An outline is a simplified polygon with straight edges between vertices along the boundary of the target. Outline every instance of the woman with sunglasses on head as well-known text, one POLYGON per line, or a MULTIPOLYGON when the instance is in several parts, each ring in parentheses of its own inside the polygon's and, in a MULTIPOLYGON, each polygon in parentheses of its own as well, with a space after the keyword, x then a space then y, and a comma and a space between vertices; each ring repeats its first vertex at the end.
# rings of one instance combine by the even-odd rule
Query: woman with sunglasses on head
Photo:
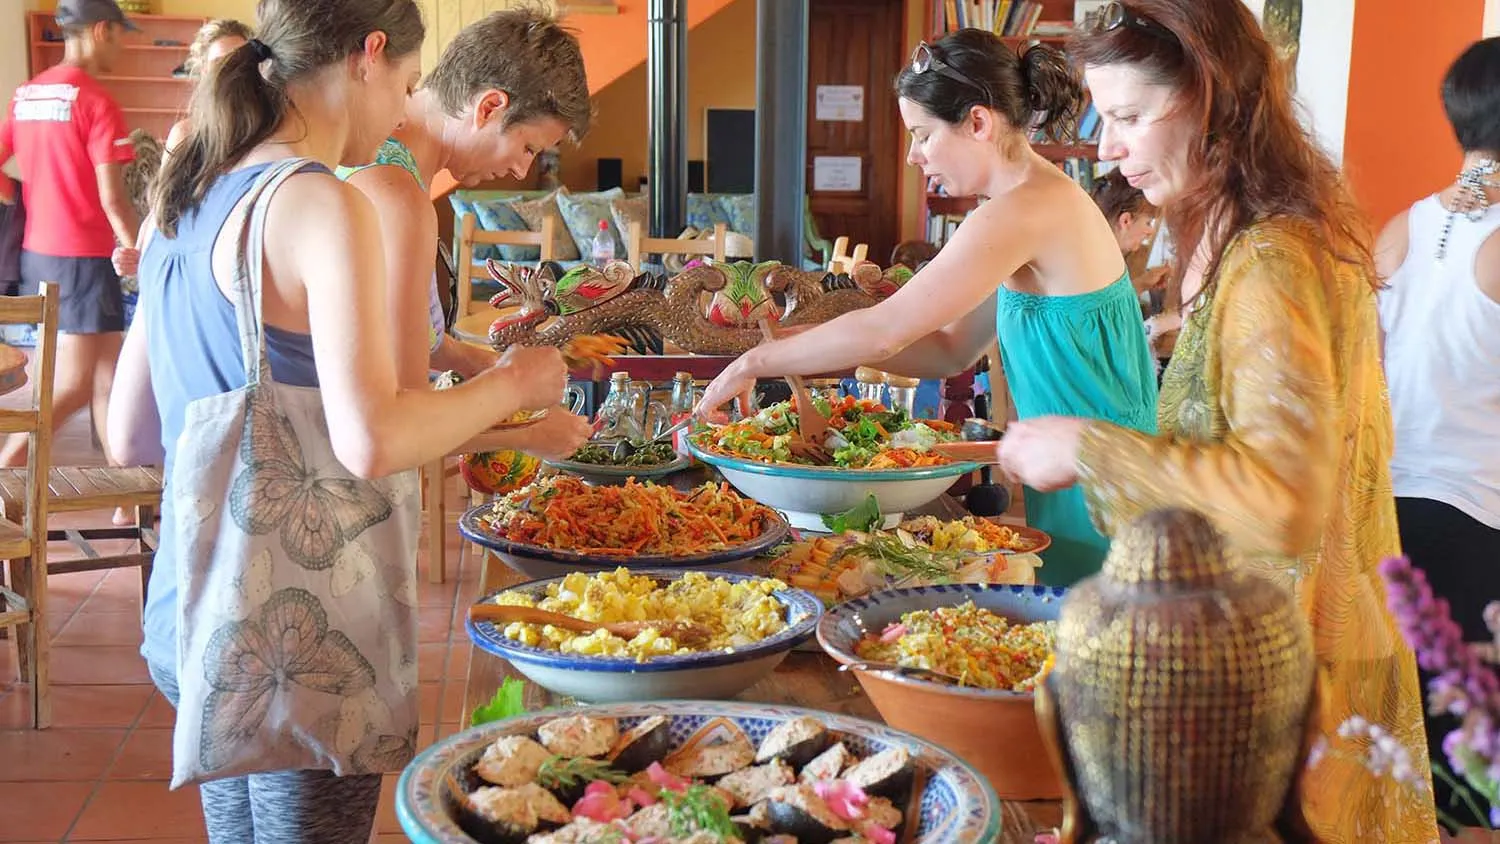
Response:
MULTIPOLYGON (((757 378, 821 372, 867 364, 912 377, 945 378, 969 368, 997 338, 1018 418, 1057 413, 1103 419, 1137 430, 1154 431, 1156 380, 1135 294, 1114 232, 1086 191, 1028 145, 1035 115, 1041 114, 1041 128, 1053 136, 1076 117, 1082 98, 1080 83, 1057 50, 1036 45, 1019 57, 993 33, 967 28, 917 48, 912 61, 895 79, 901 113, 912 138, 907 160, 953 195, 985 197, 935 257, 889 299, 784 339, 759 346, 737 359, 707 389, 699 411, 706 414, 750 390, 757 378)), ((1108 543, 1091 525, 1083 498, 1077 489, 1025 490, 1027 521, 1053 536, 1039 575, 1049 585, 1067 585, 1099 571, 1108 543)))
POLYGON ((999 449, 1003 467, 1027 484, 1044 490, 1081 486, 1105 534, 1150 509, 1185 506, 1208 514, 1248 567, 1293 589, 1308 614, 1325 689, 1318 725, 1331 749, 1302 776, 1303 802, 1317 840, 1336 843, 1433 842, 1437 829, 1426 767, 1422 701, 1414 660, 1389 613, 1377 565, 1400 551, 1391 486, 1392 420, 1383 392, 1371 238, 1338 170, 1298 122, 1279 62, 1251 12, 1238 0, 1135 0, 1105 5, 1097 25, 1070 44, 1102 119, 1101 152, 1165 214, 1180 256, 1169 290, 1178 291, 1185 324, 1163 379, 1157 436, 1098 420, 1047 416, 1012 425, 999 449), (1379 752, 1414 762, 1382 777, 1361 766, 1375 735, 1339 738, 1340 727, 1356 716, 1384 731, 1379 752))
MULTIPOLYGON (((438 241, 438 219, 426 186, 444 169, 461 183, 474 184, 503 175, 524 179, 537 155, 568 138, 577 141, 586 134, 593 114, 579 41, 544 10, 523 7, 493 13, 463 29, 450 42, 420 88, 407 100, 405 121, 381 147, 373 164, 340 169, 338 174, 371 200, 379 218, 389 277, 389 301, 396 330, 395 353, 404 384, 425 384, 430 370, 455 371, 466 378, 493 366, 498 356, 491 348, 465 343, 448 334, 433 269, 434 244, 438 241)), ((517 448, 545 458, 566 457, 584 443, 590 431, 586 418, 553 411, 536 424, 517 430, 486 434, 480 448, 517 448)))
POLYGON ((199 781, 209 840, 218 844, 364 844, 369 838, 384 773, 403 769, 417 741, 415 564, 420 505, 413 469, 452 451, 499 419, 559 404, 567 375, 555 348, 510 349, 495 365, 447 392, 401 383, 391 346, 386 297, 369 293, 386 282, 378 219, 370 201, 331 172, 340 163, 368 162, 404 118, 404 104, 417 80, 425 27, 416 0, 260 0, 258 37, 212 65, 193 95, 190 131, 158 177, 140 269, 141 305, 125 342, 111 400, 110 450, 126 463, 165 464, 161 532, 145 606, 143 656, 160 691, 177 709, 173 784, 199 781))

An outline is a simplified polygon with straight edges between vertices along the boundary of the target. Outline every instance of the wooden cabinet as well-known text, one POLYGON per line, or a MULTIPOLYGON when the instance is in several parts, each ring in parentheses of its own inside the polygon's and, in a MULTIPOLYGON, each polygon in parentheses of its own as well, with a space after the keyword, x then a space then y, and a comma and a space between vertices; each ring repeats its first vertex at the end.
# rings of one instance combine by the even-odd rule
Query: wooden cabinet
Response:
MULTIPOLYGON (((131 19, 142 31, 126 33, 124 47, 111 74, 99 79, 122 108, 129 128, 145 130, 163 141, 174 122, 185 114, 192 83, 187 77, 173 75, 186 61, 190 43, 207 18, 151 15, 130 15, 131 19)), ((64 57, 64 41, 51 12, 29 12, 28 31, 31 77, 59 63, 64 57)))

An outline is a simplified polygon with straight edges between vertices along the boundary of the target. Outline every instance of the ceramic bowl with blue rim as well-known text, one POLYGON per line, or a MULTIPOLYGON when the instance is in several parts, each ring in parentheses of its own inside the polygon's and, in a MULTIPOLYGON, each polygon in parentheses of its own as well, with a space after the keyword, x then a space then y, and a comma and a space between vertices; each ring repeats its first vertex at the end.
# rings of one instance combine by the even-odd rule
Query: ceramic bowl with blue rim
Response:
POLYGON ((707 450, 688 437, 687 446, 693 456, 718 470, 728 482, 745 495, 782 513, 795 528, 826 532, 822 517, 846 512, 860 505, 872 494, 876 497, 887 528, 895 528, 906 512, 924 506, 941 496, 958 478, 982 468, 977 463, 961 462, 905 469, 853 469, 763 462, 730 456, 707 450))
MULTIPOLYGON (((1061 778, 1041 735, 1034 709, 1034 696, 1029 692, 954 686, 893 672, 850 668, 885 721, 950 749, 985 773, 1001 798, 1013 800, 1059 799, 1064 791, 1061 778)), ((824 650, 842 665, 853 666, 865 662, 855 653, 858 642, 865 636, 877 636, 908 613, 970 603, 1017 623, 1056 621, 1066 592, 1054 587, 987 584, 945 584, 891 589, 852 599, 826 611, 818 626, 817 637, 824 650)))
POLYGON ((865 758, 896 746, 908 750, 916 764, 916 791, 900 808, 912 818, 898 844, 969 844, 999 840, 1003 807, 980 773, 947 750, 913 735, 875 722, 849 716, 776 705, 692 700, 675 700, 548 710, 476 727, 450 736, 419 754, 404 770, 397 785, 396 813, 403 831, 415 844, 468 844, 473 841, 458 824, 456 801, 447 784, 451 780, 461 781, 487 746, 504 735, 534 735, 539 727, 557 717, 577 715, 616 719, 622 732, 655 715, 668 717, 672 749, 679 748, 701 732, 726 729, 740 731, 756 746, 779 724, 798 717, 815 717, 856 756, 865 758))
MULTIPOLYGON (((550 649, 525 645, 504 635, 502 626, 492 622, 468 620, 465 625, 476 647, 509 661, 518 671, 545 689, 592 704, 680 698, 728 699, 744 691, 772 672, 795 646, 811 639, 823 612, 822 601, 806 590, 790 588, 772 593, 785 610, 786 626, 773 636, 733 651, 718 651, 658 657, 642 662, 632 657, 598 657, 564 653, 550 649)), ((562 576, 524 583, 502 591, 544 596, 548 586, 562 581, 562 576)), ((632 574, 650 576, 665 584, 684 575, 682 570, 632 570, 632 574)), ((703 574, 737 583, 761 577, 744 573, 716 571, 703 574)), ((481 599, 480 603, 493 602, 496 593, 481 599)))
POLYGON ((660 568, 699 569, 736 563, 762 554, 781 543, 789 533, 788 522, 768 513, 763 531, 750 541, 730 548, 685 555, 633 554, 628 556, 579 552, 511 540, 497 533, 488 523, 494 504, 486 503, 470 509, 459 518, 459 530, 464 537, 492 552, 511 569, 530 579, 540 579, 561 576, 574 571, 611 571, 621 566, 633 569, 660 568))

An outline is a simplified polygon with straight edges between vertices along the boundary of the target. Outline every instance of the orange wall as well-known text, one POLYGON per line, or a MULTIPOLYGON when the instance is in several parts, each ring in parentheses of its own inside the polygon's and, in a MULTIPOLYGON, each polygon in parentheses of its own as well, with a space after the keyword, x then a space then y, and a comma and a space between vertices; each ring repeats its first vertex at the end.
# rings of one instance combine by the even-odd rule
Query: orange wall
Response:
MULTIPOLYGON (((756 0, 731 0, 721 12, 691 30, 688 37, 687 158, 701 160, 705 155, 705 109, 710 108, 756 108, 756 0)), ((623 187, 631 193, 647 170, 648 93, 646 67, 640 63, 595 95, 596 120, 589 134, 578 148, 563 146, 561 176, 564 183, 572 190, 592 190, 596 185, 598 158, 622 158, 623 187)), ((589 69, 591 85, 594 71, 589 69)))
POLYGON ((1451 182, 1459 166, 1460 152, 1442 109, 1439 89, 1443 73, 1464 48, 1482 36, 1485 0, 1446 0, 1422 4, 1420 13, 1414 13, 1409 0, 1359 0, 1355 12, 1343 164, 1360 202, 1377 228, 1417 199, 1451 182))

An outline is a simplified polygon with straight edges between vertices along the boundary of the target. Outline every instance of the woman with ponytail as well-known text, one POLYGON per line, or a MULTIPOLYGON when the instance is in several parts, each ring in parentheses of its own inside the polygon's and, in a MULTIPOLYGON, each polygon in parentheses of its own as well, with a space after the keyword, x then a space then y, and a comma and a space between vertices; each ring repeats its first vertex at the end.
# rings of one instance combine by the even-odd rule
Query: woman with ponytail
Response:
MULTIPOLYGON (((997 338, 1018 418, 1061 413, 1105 420, 1149 433, 1155 431, 1156 380, 1135 294, 1113 230, 1087 192, 1028 144, 1035 128, 1056 139, 1074 121, 1082 100, 1081 84, 1058 50, 1037 45, 1019 56, 993 34, 969 28, 918 47, 895 81, 901 113, 912 138, 907 160, 952 195, 985 197, 936 256, 890 299, 796 335, 755 348, 734 362, 707 389, 699 412, 708 413, 740 395, 744 405, 756 378, 823 372, 867 364, 912 377, 946 378, 969 368, 997 338)), ((1094 530, 1079 490, 1065 489, 1045 494, 1026 489, 1027 521, 1054 537, 1038 576, 1047 584, 1068 585, 1099 570, 1108 542, 1094 530)))
POLYGON ((209 840, 217 844, 364 844, 370 835, 383 773, 401 770, 414 754, 418 727, 415 563, 420 504, 414 468, 458 449, 482 431, 520 411, 559 407, 567 372, 555 348, 516 348, 451 391, 403 384, 398 377, 386 297, 372 292, 370 280, 386 278, 376 211, 358 189, 335 178, 333 167, 367 162, 403 120, 406 99, 417 82, 424 27, 416 0, 261 0, 256 38, 209 66, 193 95, 190 130, 158 177, 140 267, 140 306, 123 351, 112 397, 110 451, 125 463, 164 463, 163 527, 146 598, 143 653, 159 690, 177 707, 172 787, 199 782, 209 840))

